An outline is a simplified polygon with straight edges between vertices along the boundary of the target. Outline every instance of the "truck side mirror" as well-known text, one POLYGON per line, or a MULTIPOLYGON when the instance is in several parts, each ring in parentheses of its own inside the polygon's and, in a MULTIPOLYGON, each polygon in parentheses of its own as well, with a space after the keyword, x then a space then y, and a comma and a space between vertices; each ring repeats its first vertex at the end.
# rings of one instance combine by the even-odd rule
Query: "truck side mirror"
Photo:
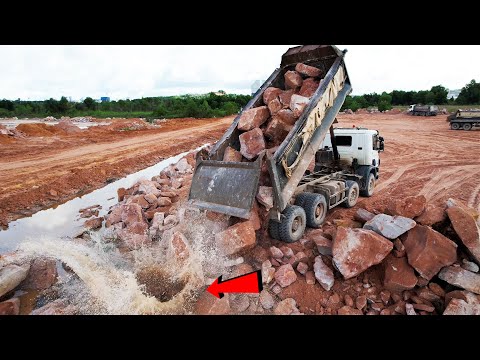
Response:
POLYGON ((384 151, 384 139, 383 137, 379 137, 379 151, 382 152, 384 151))

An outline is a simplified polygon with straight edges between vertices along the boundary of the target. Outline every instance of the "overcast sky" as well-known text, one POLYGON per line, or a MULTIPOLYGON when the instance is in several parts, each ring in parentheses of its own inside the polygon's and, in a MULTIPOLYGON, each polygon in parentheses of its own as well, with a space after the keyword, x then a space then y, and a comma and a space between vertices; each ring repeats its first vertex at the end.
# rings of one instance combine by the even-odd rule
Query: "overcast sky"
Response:
MULTIPOLYGON (((281 56, 291 45, 176 46, 156 45, 146 46, 52 46, 39 45, 35 46, 0 46, 0 98, 41 100, 52 97, 58 99, 63 95, 76 100, 89 96, 96 98, 107 96, 116 99, 196 93, 224 90, 230 93, 250 93, 252 84, 257 80, 265 80, 280 63, 281 56)), ((450 89, 459 89, 472 79, 480 80, 480 46, 446 46, 338 45, 340 49, 348 49, 346 62, 355 94, 396 90, 424 90, 440 83, 450 89)))

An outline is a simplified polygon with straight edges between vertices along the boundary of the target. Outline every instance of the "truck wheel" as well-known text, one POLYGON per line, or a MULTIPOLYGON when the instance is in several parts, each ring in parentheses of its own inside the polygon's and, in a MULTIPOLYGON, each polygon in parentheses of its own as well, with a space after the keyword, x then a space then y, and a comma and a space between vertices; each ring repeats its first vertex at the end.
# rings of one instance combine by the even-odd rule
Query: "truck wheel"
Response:
POLYGON ((458 130, 460 127, 459 123, 452 123, 451 125, 451 129, 454 130, 458 130))
POLYGON ((343 203, 343 206, 347 208, 351 208, 355 206, 358 200, 359 194, 359 186, 357 182, 353 181, 346 181, 346 185, 348 188, 346 199, 343 203))
POLYGON ((463 126, 463 130, 468 131, 470 131, 472 129, 472 125, 469 123, 465 123, 463 126))
POLYGON ((297 206, 288 206, 283 213, 283 217, 282 221, 279 225, 279 239, 287 243, 292 243, 297 241, 303 236, 306 226, 306 216, 305 212, 301 207, 297 206))
POLYGON ((310 193, 305 193, 305 192, 298 195, 297 196, 295 200, 295 205, 303 208, 304 206, 305 201, 310 193))
POLYGON ((306 225, 311 228, 319 228, 323 223, 325 219, 328 209, 326 200, 323 194, 305 193, 306 196, 303 204, 303 208, 306 214, 306 225))
POLYGON ((280 223, 273 220, 269 220, 269 228, 268 226, 270 236, 274 239, 276 240, 280 240, 279 231, 279 227, 280 223))
POLYGON ((373 196, 375 185, 376 179, 375 181, 375 176, 373 173, 369 173, 367 180, 367 182, 366 189, 360 191, 361 196, 365 197, 369 197, 373 196))

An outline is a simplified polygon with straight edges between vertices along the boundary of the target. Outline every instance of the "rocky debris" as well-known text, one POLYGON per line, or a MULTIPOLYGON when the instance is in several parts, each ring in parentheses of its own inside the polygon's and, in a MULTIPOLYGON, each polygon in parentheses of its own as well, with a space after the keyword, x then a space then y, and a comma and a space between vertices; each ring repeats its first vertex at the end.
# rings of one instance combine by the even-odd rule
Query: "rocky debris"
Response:
POLYGON ((242 154, 238 151, 234 149, 231 147, 227 147, 225 150, 224 154, 223 161, 228 162, 241 162, 242 160, 242 154))
POLYGON ((268 103, 268 109, 270 113, 272 116, 279 112, 279 111, 283 109, 283 107, 278 97, 276 98, 275 98, 268 103))
POLYGON ((310 101, 309 98, 302 96, 294 94, 291 98, 290 102, 290 106, 289 106, 293 113, 294 117, 299 118, 310 101))
POLYGON ((295 300, 291 298, 287 298, 282 301, 275 307, 274 312, 275 315, 296 315, 300 314, 300 313, 297 307, 296 302, 295 300))
POLYGON ((50 302, 44 306, 33 311, 32 311, 30 315, 75 315, 79 313, 79 309, 75 306, 73 304, 69 304, 66 300, 62 299, 57 299, 56 301, 50 302))
POLYGON ((344 316, 347 315, 363 315, 363 313, 362 311, 349 306, 344 306, 338 310, 337 314, 340 315, 344 316))
POLYGON ((215 234, 215 239, 217 246, 222 253, 226 255, 231 255, 240 254, 254 247, 256 243, 256 236, 253 224, 250 220, 248 221, 238 223, 219 233, 215 234))
POLYGON ((89 230, 96 230, 101 228, 104 220, 104 217, 100 217, 96 218, 92 218, 85 221, 83 227, 89 230))
POLYGON ((80 217, 83 218, 89 218, 95 216, 95 217, 99 215, 99 210, 97 209, 92 209, 88 208, 90 209, 83 209, 79 211, 80 213, 80 217))
POLYGON ((249 219, 252 223, 255 231, 259 230, 261 228, 262 224, 262 222, 259 214, 260 210, 256 200, 255 202, 254 200, 252 209, 250 213, 250 217, 249 219))
POLYGON ((278 248, 274 246, 273 246, 269 248, 269 250, 271 254, 274 259, 282 259, 284 255, 282 251, 278 248))
POLYGON ((385 288, 395 292, 401 292, 405 290, 413 289, 416 285, 418 280, 415 275, 414 270, 408 263, 405 257, 401 258, 397 258, 389 254, 385 260, 384 265, 385 270, 384 275, 384 284, 385 288))
POLYGON ((251 160, 258 156, 266 147, 264 137, 262 131, 258 128, 254 129, 244 133, 239 136, 240 142, 241 147, 240 152, 246 159, 251 160))
POLYGON ((190 165, 185 157, 176 163, 175 168, 180 174, 183 174, 191 172, 193 170, 191 165, 190 165))
POLYGON ((55 128, 63 130, 65 133, 70 134, 82 132, 82 129, 81 129, 77 126, 69 119, 64 119, 66 120, 62 120, 57 124, 52 126, 56 127, 55 128))
POLYGON ((480 229, 475 218, 463 208, 459 206, 451 206, 447 208, 447 213, 450 220, 455 231, 476 262, 480 264, 480 229))
POLYGON ((1 302, 0 303, 0 316, 7 315, 19 315, 20 309, 20 299, 18 298, 14 298, 1 302))
POLYGON ((257 201, 266 208, 267 212, 269 210, 273 207, 273 191, 272 187, 263 186, 259 186, 259 188, 256 197, 257 201))
POLYGON ((431 306, 424 304, 412 304, 414 309, 416 310, 423 311, 430 313, 434 312, 435 310, 436 309, 432 306, 431 306))
MULTIPOLYGON (((287 108, 288 109, 283 109, 278 112, 275 116, 274 118, 277 118, 281 120, 285 127, 285 129, 288 129, 287 126, 293 127, 293 126, 296 122, 298 118, 294 116, 294 115, 293 111, 287 108)), ((287 104, 290 104, 290 100, 289 103, 287 104)))
POLYGON ((265 284, 269 284, 274 278, 275 273, 275 269, 272 264, 269 260, 265 260, 262 264, 262 268, 261 266, 262 272, 262 282, 265 284))
POLYGON ((478 273, 480 269, 478 265, 465 259, 463 259, 462 262, 461 267, 466 270, 476 273, 478 273))
POLYGON ((358 222, 365 223, 371 220, 375 217, 375 214, 372 213, 362 208, 358 208, 354 216, 354 219, 358 221, 358 222))
POLYGON ((146 180, 142 180, 137 183, 138 187, 138 193, 145 194, 152 194, 158 197, 160 193, 154 181, 146 180))
POLYGON ((249 305, 250 307, 250 302, 247 294, 230 294, 229 299, 229 303, 231 310, 235 313, 241 313, 248 309, 249 305))
POLYGON ((301 63, 298 63, 295 68, 295 71, 299 73, 308 77, 320 77, 322 73, 322 70, 318 69, 318 68, 301 63))
POLYGON ((170 228, 178 224, 179 220, 176 215, 171 214, 167 216, 164 221, 164 226, 170 228))
POLYGON ((308 270, 308 266, 307 264, 303 262, 299 262, 296 269, 300 274, 304 275, 306 274, 308 270))
POLYGON ((267 138, 277 143, 281 143, 286 137, 292 128, 292 126, 284 122, 280 117, 275 115, 269 123, 264 133, 267 138))
POLYGON ((314 264, 314 273, 316 279, 319 283, 326 291, 330 291, 334 284, 334 275, 332 270, 322 260, 321 256, 316 256, 314 264))
POLYGON ((287 246, 282 246, 280 249, 285 257, 288 258, 290 258, 294 256, 294 253, 292 249, 287 246))
POLYGON ((280 95, 283 91, 283 90, 274 87, 270 87, 266 89, 263 94, 263 98, 264 104, 268 104, 269 103, 280 95))
POLYGON ((170 198, 168 197, 159 197, 157 200, 157 206, 160 207, 164 207, 172 205, 172 202, 170 198))
POLYGON ((413 220, 422 225, 430 226, 441 223, 445 221, 447 217, 447 215, 445 211, 445 207, 442 207, 431 204, 428 204, 425 208, 424 212, 413 220))
POLYGON ((286 89, 291 89, 296 90, 296 89, 301 87, 303 82, 303 78, 302 77, 298 72, 294 71, 287 71, 284 76, 285 80, 285 85, 286 89))
POLYGON ((399 216, 408 218, 412 219, 420 215, 424 212, 426 205, 426 198, 422 195, 414 196, 401 199, 395 199, 390 202, 387 206, 386 212, 393 216, 399 216))
POLYGON ((260 294, 259 299, 260 303, 264 309, 268 310, 272 308, 275 305, 275 301, 272 295, 266 290, 262 290, 260 294))
POLYGON ((151 194, 148 194, 144 196, 144 200, 150 205, 148 206, 146 207, 148 207, 157 202, 157 197, 155 195, 151 194))
POLYGON ((316 235, 313 239, 318 251, 321 255, 330 256, 332 256, 332 241, 320 235, 316 235))
POLYGON ((395 239, 394 244, 395 249, 394 252, 395 257, 399 258, 407 256, 406 255, 406 251, 404 246, 400 239, 395 239))
POLYGON ((291 100, 292 95, 295 93, 295 90, 291 89, 292 90, 286 90, 279 94, 278 96, 282 104, 284 109, 285 109, 289 108, 291 100))
POLYGON ((319 87, 321 82, 312 78, 308 78, 303 81, 303 82, 302 86, 299 92, 299 95, 304 97, 311 98, 315 93, 319 87))
POLYGON ((56 283, 58 274, 57 275, 56 261, 42 258, 35 258, 31 263, 30 269, 27 276, 23 282, 22 281, 21 288, 24 290, 44 290, 50 287, 55 283, 56 283))
POLYGON ((118 188, 117 191, 118 202, 122 202, 123 201, 125 196, 127 193, 126 194, 126 189, 124 188, 118 188))
POLYGON ((351 296, 347 294, 344 297, 344 302, 347 306, 352 307, 354 306, 354 302, 351 296))
POLYGON ((13 290, 26 278, 28 273, 30 269, 30 265, 26 264, 20 266, 15 264, 11 264, 0 268, 0 298, 6 294, 13 290))
POLYGON ((369 221, 364 224, 364 229, 372 230, 381 235, 389 239, 393 240, 397 238, 409 230, 415 227, 416 224, 415 221, 405 217, 397 216, 393 217, 385 214, 379 214, 369 221))
POLYGON ((279 267, 276 271, 274 277, 277 284, 284 288, 290 285, 296 281, 297 280, 297 276, 291 264, 287 264, 279 267))
POLYGON ((362 295, 360 296, 358 296, 355 301, 355 305, 358 310, 363 310, 367 305, 367 300, 366 296, 362 295))
POLYGON ((237 126, 240 131, 249 131, 259 127, 266 122, 270 115, 269 110, 267 106, 263 106, 254 108, 244 111, 241 116, 239 120, 238 126, 237 126))
POLYGON ((442 269, 438 275, 440 279, 445 281, 450 284, 464 289, 472 292, 476 294, 480 294, 480 274, 477 274, 458 267, 449 266, 442 269))
POLYGON ((231 313, 229 298, 229 293, 225 293, 223 298, 219 299, 213 296, 206 291, 201 294, 194 307, 196 314, 201 315, 225 315, 231 313))
POLYGON ((430 280, 444 267, 453 264, 457 258, 457 245, 452 241, 436 231, 426 226, 418 225, 415 228, 409 231, 403 243, 406 250, 409 264, 414 267, 417 272, 425 279, 430 280))
POLYGON ((185 236, 179 232, 174 232, 168 243, 167 253, 167 257, 174 260, 177 263, 179 268, 183 267, 189 258, 192 251, 185 236))
POLYGON ((333 261, 336 267, 346 280, 354 277, 361 273, 370 267, 378 264, 390 253, 393 248, 393 244, 388 240, 374 232, 370 230, 362 229, 351 229, 340 227, 337 230, 332 250, 333 256, 333 261))
POLYGON ((406 310, 406 314, 409 315, 418 315, 415 311, 415 310, 412 304, 408 303, 406 303, 405 306, 406 310))
POLYGON ((314 285, 316 281, 315 277, 315 273, 312 271, 307 271, 305 275, 307 285, 314 285))
POLYGON ((436 295, 440 297, 444 297, 445 296, 445 292, 440 285, 436 284, 437 283, 430 282, 428 286, 430 290, 431 291, 436 295))
POLYGON ((448 305, 442 315, 480 315, 480 303, 469 303, 463 300, 454 298, 448 304, 448 305))
POLYGON ((336 227, 357 228, 362 228, 362 223, 355 221, 351 219, 335 219, 334 218, 333 223, 336 227))

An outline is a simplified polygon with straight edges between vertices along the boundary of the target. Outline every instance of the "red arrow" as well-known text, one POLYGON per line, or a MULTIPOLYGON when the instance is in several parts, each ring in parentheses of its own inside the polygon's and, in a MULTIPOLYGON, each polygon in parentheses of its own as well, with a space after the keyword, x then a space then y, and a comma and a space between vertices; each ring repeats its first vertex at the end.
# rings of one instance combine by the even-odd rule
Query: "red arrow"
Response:
POLYGON ((224 297, 224 293, 258 293, 263 290, 261 269, 254 272, 234 278, 222 282, 222 276, 215 280, 207 289, 208 292, 220 299, 224 297))

